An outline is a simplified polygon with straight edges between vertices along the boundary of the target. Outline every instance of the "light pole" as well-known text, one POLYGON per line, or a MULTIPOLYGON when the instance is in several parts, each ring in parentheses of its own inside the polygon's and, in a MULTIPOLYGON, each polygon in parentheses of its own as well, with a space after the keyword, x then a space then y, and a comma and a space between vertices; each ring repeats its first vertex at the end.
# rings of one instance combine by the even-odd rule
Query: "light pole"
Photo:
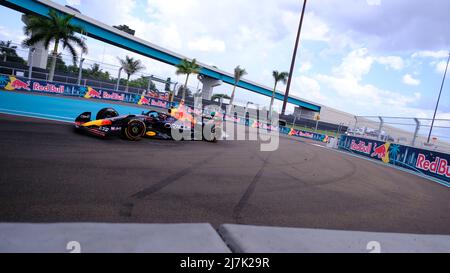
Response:
MULTIPOLYGON (((83 49, 80 54, 80 60, 79 69, 79 73, 77 81, 77 85, 81 85, 82 71, 83 62, 85 61, 85 58, 83 58, 83 49)), ((87 37, 86 39, 85 34, 83 30, 81 33, 81 38, 84 42, 87 41, 87 37)))
POLYGON ((32 76, 33 65, 34 55, 36 49, 34 48, 32 48, 31 51, 31 55, 29 67, 28 79, 31 80, 32 76))
POLYGON ((303 5, 302 11, 297 34, 294 50, 291 63, 290 71, 288 76, 288 80, 285 94, 284 98, 283 103, 281 114, 284 115, 289 95, 290 88, 294 70, 295 62, 301 31, 307 0, 304 0, 303 5))
POLYGON ((80 61, 79 68, 79 72, 77 81, 77 85, 79 85, 80 87, 81 83, 82 75, 83 64, 85 60, 85 58, 81 58, 80 61))
POLYGON ((121 73, 123 69, 123 67, 120 67, 118 74, 118 76, 116 86, 115 91, 118 91, 120 82, 121 74, 121 73))
POLYGON ((441 85, 440 90, 437 101, 433 117, 429 133, 427 142, 429 145, 435 119, 437 113, 438 107, 439 104, 442 91, 445 81, 447 72, 450 59, 450 51, 449 54, 447 61, 446 67, 441 85))

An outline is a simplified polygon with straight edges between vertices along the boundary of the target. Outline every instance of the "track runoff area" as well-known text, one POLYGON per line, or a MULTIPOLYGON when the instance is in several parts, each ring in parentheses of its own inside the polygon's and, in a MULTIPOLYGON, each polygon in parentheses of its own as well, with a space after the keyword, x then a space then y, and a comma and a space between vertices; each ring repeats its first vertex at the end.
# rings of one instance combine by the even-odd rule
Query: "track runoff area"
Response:
POLYGON ((106 140, 74 133, 71 121, 81 112, 90 111, 94 113, 106 105, 112 106, 122 113, 135 112, 143 109, 100 102, 27 94, 2 92, 0 103, 0 198, 0 219, 4 222, 79 222, 144 223, 210 223, 216 228, 225 223, 327 229, 428 234, 450 234, 450 192, 448 188, 418 176, 326 148, 312 141, 280 135, 278 148, 273 151, 261 151, 261 141, 220 141, 213 143, 198 141, 169 141, 144 139, 135 143, 116 138, 106 140))

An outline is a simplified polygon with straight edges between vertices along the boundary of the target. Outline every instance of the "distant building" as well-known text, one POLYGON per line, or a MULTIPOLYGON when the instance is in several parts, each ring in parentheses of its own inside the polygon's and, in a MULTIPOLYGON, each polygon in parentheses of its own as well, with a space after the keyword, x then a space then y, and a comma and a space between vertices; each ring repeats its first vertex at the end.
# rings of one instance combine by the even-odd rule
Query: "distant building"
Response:
POLYGON ((316 112, 306 109, 302 107, 295 107, 294 110, 294 114, 292 114, 298 118, 313 119, 316 113, 316 112))

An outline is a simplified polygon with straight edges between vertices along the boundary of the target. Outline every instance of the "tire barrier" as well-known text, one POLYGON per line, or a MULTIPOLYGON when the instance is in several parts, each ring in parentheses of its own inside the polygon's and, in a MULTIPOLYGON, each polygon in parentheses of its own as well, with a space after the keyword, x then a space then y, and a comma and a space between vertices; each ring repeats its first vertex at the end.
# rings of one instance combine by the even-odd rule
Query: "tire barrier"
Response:
POLYGON ((450 155, 444 153, 407 146, 394 143, 386 142, 351 136, 344 135, 339 139, 338 148, 343 150, 376 160, 381 161, 386 164, 394 165, 412 171, 444 181, 445 186, 450 187, 450 155))

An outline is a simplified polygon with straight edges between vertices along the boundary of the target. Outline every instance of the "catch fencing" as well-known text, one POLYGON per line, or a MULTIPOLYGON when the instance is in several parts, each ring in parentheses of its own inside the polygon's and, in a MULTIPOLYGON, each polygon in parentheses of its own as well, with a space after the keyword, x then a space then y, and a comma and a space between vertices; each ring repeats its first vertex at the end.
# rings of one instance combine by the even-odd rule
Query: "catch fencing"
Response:
POLYGON ((432 132, 428 140, 428 137, 433 119, 425 118, 397 117, 375 116, 356 116, 354 126, 347 131, 347 135, 357 136, 376 140, 380 140, 418 148, 444 152, 450 152, 450 119, 437 118, 434 123, 432 132))

